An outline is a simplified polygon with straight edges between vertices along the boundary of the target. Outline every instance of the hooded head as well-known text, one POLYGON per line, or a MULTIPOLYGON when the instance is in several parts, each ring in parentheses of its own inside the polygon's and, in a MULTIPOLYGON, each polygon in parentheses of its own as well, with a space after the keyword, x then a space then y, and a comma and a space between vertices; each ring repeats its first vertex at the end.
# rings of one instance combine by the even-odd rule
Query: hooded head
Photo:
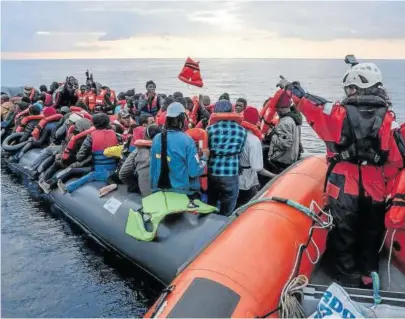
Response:
POLYGON ((90 129, 91 125, 91 122, 87 119, 83 118, 79 118, 75 123, 75 127, 74 132, 75 135, 88 129, 90 129))
POLYGON ((19 107, 18 108, 19 112, 21 112, 25 110, 29 107, 29 103, 28 103, 24 101, 20 101, 15 104, 19 107))
POLYGON ((244 121, 248 122, 256 126, 259 121, 259 117, 260 118, 258 110, 255 108, 250 106, 246 108, 243 114, 244 114, 244 121))
POLYGON ((109 126, 110 122, 110 119, 108 115, 104 113, 95 113, 93 117, 93 123, 96 129, 101 130, 101 129, 105 129, 109 126))
POLYGON ((207 107, 211 104, 210 97, 206 95, 204 95, 202 99, 203 104, 206 108, 207 107))
POLYGON ((50 84, 50 89, 51 93, 52 93, 57 90, 59 86, 58 82, 52 82, 51 86, 50 84))
POLYGON ((45 109, 44 107, 43 114, 45 117, 49 117, 53 115, 57 114, 57 112, 55 108, 51 107, 46 107, 45 109))
POLYGON ((69 107, 65 106, 64 106, 60 109, 60 113, 63 115, 65 115, 70 112, 70 111, 69 107))
POLYGON ((219 98, 219 100, 226 100, 230 101, 230 97, 228 93, 226 93, 226 92, 222 94, 219 98))
POLYGON ((29 109, 29 114, 32 115, 39 115, 41 112, 41 108, 37 105, 31 105, 29 109))
POLYGON ((214 107, 214 112, 217 113, 223 113, 232 112, 232 105, 229 100, 222 99, 217 102, 216 103, 214 107))

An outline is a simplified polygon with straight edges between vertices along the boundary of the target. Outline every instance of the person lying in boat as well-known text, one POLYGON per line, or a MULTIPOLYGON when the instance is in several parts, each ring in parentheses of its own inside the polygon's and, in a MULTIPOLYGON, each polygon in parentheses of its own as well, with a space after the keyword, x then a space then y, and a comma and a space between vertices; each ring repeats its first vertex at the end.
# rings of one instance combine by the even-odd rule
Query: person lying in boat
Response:
POLYGON ((290 95, 286 92, 279 99, 276 107, 280 120, 271 133, 271 137, 269 137, 270 143, 268 158, 269 169, 274 173, 278 174, 280 173, 300 158, 301 150, 300 151, 301 135, 302 115, 296 111, 295 107, 292 107, 292 101, 290 95))
POLYGON ((153 118, 157 114, 163 103, 163 99, 156 93, 156 85, 153 81, 149 81, 146 83, 146 87, 147 91, 143 97, 139 100, 138 111, 139 109, 141 115, 145 115, 144 114, 153 116, 153 118))
POLYGON ((57 130, 57 125, 59 120, 62 115, 58 115, 55 117, 57 113, 55 109, 51 107, 46 107, 43 112, 44 118, 39 123, 38 127, 33 130, 32 136, 28 139, 29 143, 25 145, 18 155, 20 159, 27 151, 33 148, 38 148, 43 147, 49 144, 49 143, 54 144, 55 142, 55 134, 57 130), (43 126, 41 130, 39 128, 42 122, 43 126))
POLYGON ((209 156, 209 149, 204 149, 200 158, 195 143, 191 137, 187 136, 184 132, 187 129, 185 109, 180 103, 175 102, 170 104, 167 110, 165 128, 162 133, 156 135, 153 140, 151 152, 150 175, 152 192, 156 192, 160 190, 166 190, 185 194, 198 197, 201 188, 199 178, 204 172, 209 156))
POLYGON ((260 182, 259 184, 258 174, 260 174, 268 179, 275 177, 276 175, 264 169, 263 162, 262 145, 261 141, 262 139, 260 131, 257 125, 259 121, 259 113, 256 108, 249 106, 244 111, 244 118, 242 125, 247 131, 246 141, 241 154, 239 162, 240 171, 239 178, 239 192, 237 204, 237 208, 250 201, 258 192, 260 188, 260 182))
POLYGON ((41 177, 38 183, 41 188, 47 193, 56 187, 58 182, 61 184, 73 177, 80 177, 91 172, 92 168, 89 162, 80 165, 75 165, 77 162, 76 156, 88 134, 90 134, 91 122, 87 119, 79 117, 77 114, 72 114, 70 119, 73 130, 72 129, 68 130, 71 131, 65 142, 55 155, 53 164, 49 166, 41 177), (60 169, 66 169, 61 174, 55 175, 60 169))
POLYGON ((393 136, 391 129, 395 117, 389 112, 390 100, 383 86, 381 70, 373 63, 359 63, 350 67, 343 76, 342 84, 346 97, 343 101, 332 104, 323 98, 307 93, 298 82, 291 83, 281 76, 278 86, 293 95, 294 102, 318 135, 326 144, 329 164, 325 184, 330 211, 334 219, 334 226, 328 236, 327 248, 326 252, 331 270, 338 283, 344 285, 367 288, 372 286, 371 272, 379 272, 379 248, 383 239, 385 207, 385 175, 383 169, 391 164, 394 148, 391 147, 393 136))
POLYGON ((238 113, 243 113, 247 106, 247 102, 246 99, 242 98, 238 98, 235 104, 235 112, 238 113))
POLYGON ((120 138, 110 126, 110 120, 108 115, 104 113, 98 113, 93 116, 93 124, 95 128, 86 138, 81 146, 76 158, 76 162, 70 166, 82 167, 84 163, 93 162, 94 170, 88 174, 66 186, 61 183, 58 184, 60 189, 70 193, 89 182, 94 181, 101 181, 106 182, 110 175, 115 171, 118 160, 112 157, 108 157, 103 154, 105 149, 112 146, 117 145, 121 142, 120 138))
MULTIPOLYGON (((61 153, 66 146, 71 136, 68 133, 70 127, 75 125, 75 123, 79 120, 83 118, 76 113, 69 112, 64 116, 69 116, 65 121, 65 123, 56 130, 54 139, 54 143, 43 149, 40 154, 30 166, 24 166, 24 169, 33 177, 34 177, 41 173, 51 166, 56 158, 54 157, 59 153, 61 153), (39 167, 41 169, 39 172, 39 167)), ((64 111, 69 110, 69 108, 65 107, 64 111)), ((56 127, 60 124, 57 122, 56 127)), ((64 118, 60 119, 64 121, 64 118)))
POLYGON ((163 130, 157 125, 153 124, 146 127, 145 134, 143 139, 139 139, 135 142, 136 150, 130 154, 123 164, 119 172, 119 178, 123 184, 127 185, 130 192, 139 192, 144 198, 152 193, 150 183, 150 177, 149 173, 150 167, 150 151, 153 138, 163 130))
MULTIPOLYGON (((228 100, 222 99, 215 104, 214 111, 218 119, 215 123, 208 126, 207 129, 209 141, 209 145, 211 152, 211 156, 208 165, 208 205, 217 206, 217 202, 220 202, 219 213, 228 216, 232 213, 236 205, 239 191, 239 156, 243 149, 246 140, 247 132, 232 116, 237 116, 241 123, 242 118, 236 114, 232 112, 232 104, 228 100)), ((212 121, 213 114, 210 120, 212 121)))

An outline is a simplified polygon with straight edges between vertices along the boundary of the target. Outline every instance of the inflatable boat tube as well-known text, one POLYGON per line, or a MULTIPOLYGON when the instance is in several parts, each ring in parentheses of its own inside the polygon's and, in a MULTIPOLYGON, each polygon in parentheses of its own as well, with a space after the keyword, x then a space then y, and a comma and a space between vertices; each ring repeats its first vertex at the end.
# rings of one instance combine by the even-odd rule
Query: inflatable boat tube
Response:
MULTIPOLYGON (((315 221, 300 210, 278 201, 267 201, 253 204, 245 209, 238 217, 234 216, 226 227, 211 244, 198 255, 175 279, 165 293, 148 312, 146 317, 175 318, 246 318, 278 316, 278 309, 281 293, 289 279, 299 274, 310 276, 314 266, 310 261, 306 253, 298 248, 307 245, 306 250, 311 259, 315 260, 325 250, 327 233, 327 229, 312 229, 315 221), (318 248, 313 245, 314 241, 318 248)), ((258 195, 257 200, 268 198, 288 199, 309 208, 312 202, 316 202, 320 207, 324 206, 323 185, 327 166, 324 155, 320 157, 313 156, 305 159, 292 166, 270 182, 267 188, 258 195)))
POLYGON ((26 141, 12 145, 11 144, 11 143, 19 140, 24 134, 23 132, 16 132, 18 133, 14 133, 5 138, 2 144, 2 147, 5 151, 10 152, 16 152, 23 148, 28 142, 29 141, 26 141))
MULTIPOLYGON (((119 185, 117 190, 100 199, 98 191, 106 184, 99 182, 92 182, 81 187, 72 193, 63 195, 58 188, 47 195, 52 203, 52 208, 61 212, 93 237, 104 246, 116 252, 134 263, 148 272, 162 283, 167 285, 174 279, 178 271, 187 260, 204 246, 223 226, 229 218, 219 215, 211 214, 203 216, 186 213, 170 215, 159 225, 156 239, 151 242, 138 241, 125 233, 129 209, 136 210, 140 208, 141 198, 139 194, 127 192, 127 186, 119 185)), ((29 177, 22 167, 30 165, 39 155, 42 149, 32 149, 22 156, 19 163, 7 163, 11 170, 22 176, 29 177)))

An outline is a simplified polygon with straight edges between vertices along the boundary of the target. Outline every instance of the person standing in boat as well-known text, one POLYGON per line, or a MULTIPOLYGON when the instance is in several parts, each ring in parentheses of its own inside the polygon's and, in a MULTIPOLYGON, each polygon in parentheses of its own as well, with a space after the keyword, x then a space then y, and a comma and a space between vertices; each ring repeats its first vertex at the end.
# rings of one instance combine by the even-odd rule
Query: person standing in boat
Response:
POLYGON ((104 113, 96 113, 93 117, 93 124, 95 128, 86 138, 76 156, 76 162, 69 166, 72 167, 82 167, 90 161, 92 161, 94 166, 94 171, 73 182, 65 187, 62 183, 58 183, 59 188, 70 193, 82 186, 93 181, 101 181, 106 182, 110 175, 115 171, 117 164, 117 159, 113 157, 108 157, 103 154, 105 149, 116 145, 120 142, 114 130, 110 126, 110 120, 108 115, 104 113))
POLYGON ((259 184, 258 174, 264 175, 267 179, 275 177, 276 175, 264 169, 263 162, 263 155, 261 139, 258 137, 262 135, 257 125, 259 121, 259 113, 257 109, 253 107, 247 107, 244 111, 244 127, 247 131, 246 141, 243 148, 240 159, 239 192, 237 207, 244 205, 254 197, 258 192, 260 188, 260 182, 259 184))
POLYGON ((342 83, 346 97, 342 102, 333 104, 322 98, 306 92, 298 82, 291 83, 281 76, 278 86, 293 94, 294 102, 318 135, 326 143, 329 166, 326 175, 325 188, 331 213, 334 219, 334 227, 328 237, 327 249, 330 259, 330 264, 334 269, 334 277, 343 285, 368 288, 372 286, 371 272, 379 270, 379 250, 384 232, 385 198, 385 184, 384 167, 390 163, 392 139, 391 127, 394 122, 393 114, 388 111, 391 103, 383 85, 381 70, 373 63, 356 63, 344 74, 342 83))
POLYGON ((247 133, 245 129, 235 121, 228 116, 232 114, 232 104, 227 100, 223 99, 218 101, 215 105, 214 109, 214 113, 222 113, 224 118, 207 127, 209 142, 209 147, 212 154, 208 166, 208 204, 216 207, 219 200, 220 204, 220 213, 227 216, 231 215, 236 205, 239 191, 239 158, 245 144, 247 133))
POLYGON ((150 172, 152 193, 162 190, 166 190, 186 194, 193 197, 199 197, 200 185, 199 177, 203 175, 210 153, 208 149, 204 149, 200 158, 195 143, 192 138, 187 135, 183 132, 186 128, 186 115, 184 106, 177 102, 170 104, 167 110, 165 127, 162 133, 155 136, 152 143, 151 154, 150 172))
POLYGON ((292 101, 289 93, 285 92, 280 98, 276 106, 277 112, 280 118, 279 122, 271 132, 268 160, 269 168, 272 172, 278 174, 299 159, 300 153, 302 115, 293 108, 292 107, 292 101))

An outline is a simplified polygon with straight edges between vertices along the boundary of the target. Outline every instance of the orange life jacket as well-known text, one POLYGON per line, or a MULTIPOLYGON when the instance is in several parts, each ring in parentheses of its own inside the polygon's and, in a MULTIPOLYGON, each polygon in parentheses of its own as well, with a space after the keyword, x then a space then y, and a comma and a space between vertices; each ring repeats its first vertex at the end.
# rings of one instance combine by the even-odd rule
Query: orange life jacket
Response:
POLYGON ((94 131, 95 131, 95 127, 94 127, 89 128, 89 129, 79 133, 78 134, 73 136, 70 138, 68 143, 63 152, 62 157, 63 160, 67 160, 71 156, 75 149, 76 144, 78 140, 90 134, 94 131))
POLYGON ((25 127, 30 121, 37 120, 42 120, 44 117, 45 116, 41 114, 39 115, 30 115, 23 118, 20 124, 16 129, 16 132, 23 132, 25 127))
POLYGON ((29 108, 25 109, 25 110, 18 113, 16 114, 18 115, 16 115, 14 120, 16 124, 18 124, 18 120, 25 116, 26 115, 30 114, 29 113, 29 108))
POLYGON ((193 105, 194 105, 192 110, 189 116, 189 119, 192 124, 195 125, 197 124, 198 111, 200 106, 199 100, 197 96, 193 96, 192 99, 193 105))
POLYGON ((199 87, 203 87, 203 82, 200 71, 199 62, 196 62, 192 60, 192 59, 188 57, 185 63, 183 68, 178 76, 179 79, 185 83, 199 87))
POLYGON ((92 92, 88 92, 87 96, 88 106, 91 111, 93 111, 96 105, 96 94, 92 92))
POLYGON ((98 95, 96 95, 95 100, 96 105, 106 105, 105 96, 107 94, 107 90, 106 89, 102 89, 98 95))
MULTIPOLYGON (((207 149, 208 147, 208 134, 205 130, 198 128, 193 128, 186 131, 184 132, 193 139, 197 146, 197 148, 203 149, 207 149)), ((208 167, 206 166, 203 174, 200 178, 201 189, 205 192, 208 188, 208 167)))
POLYGON ((115 104, 116 98, 116 94, 115 90, 110 90, 110 102, 111 100, 112 104, 115 104))
POLYGON ((243 115, 238 113, 212 113, 210 117, 208 125, 211 125, 216 123, 219 121, 224 120, 228 120, 238 122, 236 123, 241 124, 243 120, 243 115))
POLYGON ((92 115, 85 110, 77 106, 71 106, 70 109, 71 112, 79 115, 84 118, 88 119, 88 120, 92 121, 92 115))
POLYGON ((260 139, 261 142, 263 140, 263 136, 259 128, 255 125, 249 122, 245 121, 244 120, 241 124, 245 129, 251 132, 260 139))
POLYGON ((52 122, 60 120, 64 116, 61 114, 55 114, 48 117, 43 118, 38 124, 31 134, 34 139, 37 140, 38 140, 42 132, 42 131, 46 124, 52 122))
POLYGON ((260 112, 261 126, 260 130, 263 135, 266 135, 269 131, 270 127, 273 126, 272 121, 276 113, 276 107, 280 98, 284 93, 285 91, 281 89, 275 93, 274 97, 270 98, 260 112))

